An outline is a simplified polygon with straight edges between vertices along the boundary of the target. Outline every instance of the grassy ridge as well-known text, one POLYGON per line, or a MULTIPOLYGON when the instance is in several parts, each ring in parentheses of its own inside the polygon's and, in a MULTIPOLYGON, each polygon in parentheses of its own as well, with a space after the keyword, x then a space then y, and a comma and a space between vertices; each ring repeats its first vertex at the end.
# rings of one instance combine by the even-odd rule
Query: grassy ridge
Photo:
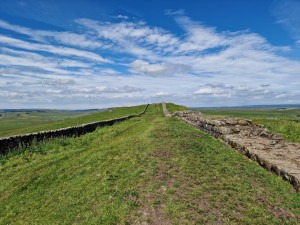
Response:
POLYGON ((300 109, 299 108, 295 109, 208 109, 199 109, 202 113, 208 116, 219 117, 228 117, 226 116, 234 117, 238 117, 242 118, 251 119, 254 123, 263 125, 271 131, 273 132, 282 134, 284 138, 289 141, 296 142, 300 142, 300 109))
POLYGON ((166 106, 167 104, 167 108, 170 113, 175 113, 173 112, 187 110, 189 109, 185 106, 178 105, 171 103, 167 103, 166 106))
POLYGON ((21 118, 22 122, 14 118, 10 120, 0 120, 0 137, 10 136, 15 135, 36 132, 40 131, 57 129, 67 127, 79 125, 86 123, 94 122, 104 120, 112 119, 125 116, 132 114, 137 114, 143 111, 145 105, 139 105, 141 106, 127 107, 123 107, 105 111, 82 116, 78 116, 73 118, 67 119, 61 115, 56 117, 64 120, 60 121, 50 121, 45 118, 45 116, 38 115, 40 119, 36 120, 34 116, 25 119, 21 118))
POLYGON ((95 132, 76 138, 58 139, 34 146, 23 154, 12 156, 3 160, 0 169, 0 224, 129 224, 145 222, 155 224, 201 224, 205 223, 212 224, 220 223, 233 224, 298 224, 300 220, 300 193, 295 193, 289 183, 261 168, 256 164, 208 135, 189 126, 177 119, 163 117, 161 105, 151 105, 144 116, 106 127, 98 128, 95 132))

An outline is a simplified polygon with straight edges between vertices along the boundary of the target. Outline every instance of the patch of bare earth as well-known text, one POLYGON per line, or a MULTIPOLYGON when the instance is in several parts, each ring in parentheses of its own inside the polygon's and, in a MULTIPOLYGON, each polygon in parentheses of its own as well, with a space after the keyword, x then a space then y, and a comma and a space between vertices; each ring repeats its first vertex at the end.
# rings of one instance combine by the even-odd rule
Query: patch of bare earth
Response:
POLYGON ((140 207, 135 214, 131 216, 129 224, 148 225, 165 225, 172 224, 172 219, 175 219, 178 224, 186 224, 193 223, 199 219, 199 218, 208 224, 220 224, 224 224, 224 216, 218 208, 210 205, 209 199, 211 197, 209 193, 206 193, 198 195, 193 198, 187 197, 188 194, 197 189, 201 189, 201 185, 197 183, 194 179, 182 175, 174 163, 171 162, 172 154, 169 150, 163 149, 158 149, 153 154, 154 159, 157 161, 157 169, 155 174, 148 183, 143 186, 147 187, 157 183, 157 188, 153 189, 150 193, 148 191, 144 196, 140 196, 139 203, 140 207), (184 209, 185 216, 176 218, 171 218, 166 212, 167 199, 179 199, 182 204, 188 204, 189 206, 184 209), (209 220, 208 215, 214 216, 215 220, 211 223, 209 220), (178 188, 174 188, 175 185, 178 188))
POLYGON ((256 200, 259 204, 263 204, 267 206, 268 210, 276 217, 282 220, 283 221, 291 220, 295 220, 299 222, 300 224, 300 216, 298 216, 294 214, 290 211, 287 209, 282 208, 277 206, 271 205, 265 199, 261 197, 256 200))
POLYGON ((143 185, 147 187, 154 184, 161 184, 157 189, 152 192, 148 193, 144 196, 141 196, 140 203, 139 201, 140 206, 138 210, 135 214, 131 216, 130 220, 130 224, 145 225, 155 224, 156 225, 167 225, 171 224, 170 219, 164 210, 165 206, 163 198, 163 195, 167 189, 173 185, 174 179, 170 176, 168 172, 174 165, 170 161, 171 154, 168 150, 160 149, 155 151, 153 155, 158 162, 157 165, 157 171, 156 173, 149 182, 150 183, 143 185))

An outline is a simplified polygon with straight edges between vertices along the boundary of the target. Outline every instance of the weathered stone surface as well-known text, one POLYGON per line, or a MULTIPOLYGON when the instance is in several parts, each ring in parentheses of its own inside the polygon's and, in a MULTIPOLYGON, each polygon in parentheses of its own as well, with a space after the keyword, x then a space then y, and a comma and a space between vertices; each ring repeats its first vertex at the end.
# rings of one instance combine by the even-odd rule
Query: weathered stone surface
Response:
POLYGON ((203 131, 207 132, 216 137, 220 138, 237 150, 251 159, 258 162, 262 166, 268 170, 274 172, 290 182, 298 192, 300 189, 300 144, 298 143, 285 142, 280 135, 272 133, 262 126, 253 124, 250 120, 237 119, 231 118, 225 118, 219 119, 209 118, 198 112, 188 111, 182 111, 173 113, 173 116, 177 116, 187 123, 192 125, 203 131))

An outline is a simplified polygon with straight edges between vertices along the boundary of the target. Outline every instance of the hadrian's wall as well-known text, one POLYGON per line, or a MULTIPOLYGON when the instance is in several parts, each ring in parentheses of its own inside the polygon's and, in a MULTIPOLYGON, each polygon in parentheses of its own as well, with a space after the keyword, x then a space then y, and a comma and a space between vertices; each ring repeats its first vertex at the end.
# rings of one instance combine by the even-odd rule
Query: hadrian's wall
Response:
POLYGON ((259 163, 263 167, 270 171, 274 172, 290 182, 294 186, 297 191, 300 191, 300 144, 298 143, 286 142, 278 135, 272 133, 262 126, 253 124, 250 120, 227 118, 223 119, 219 119, 208 118, 199 112, 189 111, 179 111, 181 112, 176 112, 172 115, 178 117, 187 123, 192 125, 201 130, 209 133, 218 138, 220 138, 228 144, 249 158, 259 163))
POLYGON ((110 126, 117 122, 119 122, 135 117, 139 116, 145 113, 149 105, 149 103, 140 114, 131 115, 123 117, 110 120, 100 121, 76 126, 59 129, 34 133, 27 134, 8 137, 0 139, 0 154, 5 154, 9 151, 19 148, 24 148, 29 146, 35 141, 39 142, 48 139, 61 137, 65 137, 78 136, 91 132, 95 131, 97 127, 106 126, 110 126))

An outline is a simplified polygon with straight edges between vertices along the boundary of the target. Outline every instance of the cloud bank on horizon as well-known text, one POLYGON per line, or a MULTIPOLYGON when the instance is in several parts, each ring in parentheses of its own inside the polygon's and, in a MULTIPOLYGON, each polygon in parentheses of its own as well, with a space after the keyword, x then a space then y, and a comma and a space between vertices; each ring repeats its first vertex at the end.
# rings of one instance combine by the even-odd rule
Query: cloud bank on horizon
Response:
MULTIPOLYGON (((166 101, 192 106, 219 106, 300 103, 300 60, 289 52, 299 52, 300 44, 299 28, 295 25, 298 15, 285 14, 278 9, 278 4, 273 9, 277 22, 286 27, 294 40, 295 45, 285 45, 281 46, 272 44, 264 36, 249 30, 240 30, 236 31, 222 30, 186 15, 183 10, 165 10, 164 16, 172 19, 181 32, 175 32, 165 27, 152 25, 143 19, 123 14, 117 14, 102 20, 87 18, 75 18, 71 23, 72 29, 58 29, 18 24, 0 17, 0 108, 62 108, 67 109, 90 108, 98 108, 166 101)), ((300 2, 291 2, 300 8, 300 2)), ((22 0, 22 8, 27 5, 22 0)))

